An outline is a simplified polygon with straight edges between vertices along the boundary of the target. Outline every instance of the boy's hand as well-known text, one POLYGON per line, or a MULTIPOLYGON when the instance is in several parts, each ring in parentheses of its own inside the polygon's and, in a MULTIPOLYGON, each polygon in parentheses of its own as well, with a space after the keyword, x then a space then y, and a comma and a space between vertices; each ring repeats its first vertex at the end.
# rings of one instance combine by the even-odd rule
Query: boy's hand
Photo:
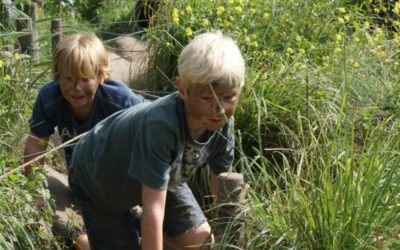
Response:
MULTIPOLYGON (((28 157, 24 158, 24 163, 31 161, 33 159, 38 155, 35 154, 42 152, 46 150, 49 137, 38 137, 31 133, 28 137, 26 143, 24 153, 25 157, 26 155, 28 157)), ((32 167, 30 166, 26 166, 23 172, 25 176, 29 176, 32 172, 32 167)), ((38 160, 39 164, 43 165, 44 161, 43 157, 42 159, 38 160)))
POLYGON ((23 171, 24 176, 28 177, 28 176, 32 174, 32 167, 30 166, 26 166, 23 171))

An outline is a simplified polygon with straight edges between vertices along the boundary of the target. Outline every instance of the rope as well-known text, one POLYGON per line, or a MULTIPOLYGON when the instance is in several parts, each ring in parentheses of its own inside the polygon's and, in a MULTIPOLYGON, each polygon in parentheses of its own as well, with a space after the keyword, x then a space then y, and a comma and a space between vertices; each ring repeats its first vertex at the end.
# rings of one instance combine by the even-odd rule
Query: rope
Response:
POLYGON ((85 132, 67 141, 52 149, 47 152, 40 155, 29 161, 10 171, 0 176, 0 180, 1 180, 16 172, 25 167, 39 160, 48 155, 70 143, 79 139, 88 133, 86 132, 85 132))

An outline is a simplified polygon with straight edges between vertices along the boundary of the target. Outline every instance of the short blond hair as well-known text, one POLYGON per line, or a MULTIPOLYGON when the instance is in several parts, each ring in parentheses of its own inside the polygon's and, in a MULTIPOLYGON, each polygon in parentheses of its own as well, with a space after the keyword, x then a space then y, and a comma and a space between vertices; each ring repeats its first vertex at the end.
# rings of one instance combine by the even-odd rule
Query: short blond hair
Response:
POLYGON ((215 32, 209 32, 198 35, 183 49, 178 59, 178 66, 179 78, 182 85, 187 88, 194 84, 207 84, 229 86, 244 86, 245 70, 245 62, 238 47, 231 37, 225 36, 219 31, 215 32))
POLYGON ((98 37, 91 33, 76 33, 66 37, 57 45, 53 54, 53 65, 52 70, 54 79, 59 81, 60 75, 64 75, 88 78, 95 76, 103 77, 105 79, 109 78, 110 74, 109 63, 107 53, 102 43, 98 37))

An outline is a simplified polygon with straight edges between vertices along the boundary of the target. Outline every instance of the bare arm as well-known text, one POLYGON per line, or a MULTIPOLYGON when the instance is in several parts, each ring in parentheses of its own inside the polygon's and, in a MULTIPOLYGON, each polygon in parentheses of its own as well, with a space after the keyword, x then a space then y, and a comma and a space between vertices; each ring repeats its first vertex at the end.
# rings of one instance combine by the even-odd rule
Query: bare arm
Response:
MULTIPOLYGON (((28 137, 26 143, 24 153, 24 155, 33 155, 28 157, 24 158, 24 163, 25 163, 37 157, 36 153, 46 150, 48 141, 49 141, 49 137, 38 137, 31 133, 28 137)), ((27 166, 24 170, 24 175, 27 176, 31 174, 32 170, 31 166, 27 166)), ((39 165, 44 163, 44 159, 43 158, 38 161, 39 165)))
POLYGON ((142 185, 142 194, 143 212, 141 225, 142 241, 142 250, 163 250, 163 224, 164 214, 166 195, 166 190, 158 190, 142 185))

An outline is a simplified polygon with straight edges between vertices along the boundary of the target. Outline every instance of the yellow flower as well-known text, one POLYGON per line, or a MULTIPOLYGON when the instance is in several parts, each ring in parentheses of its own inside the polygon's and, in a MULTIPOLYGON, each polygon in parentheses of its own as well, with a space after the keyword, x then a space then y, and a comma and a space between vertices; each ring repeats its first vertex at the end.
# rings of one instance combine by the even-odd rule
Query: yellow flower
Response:
POLYGON ((172 17, 174 25, 175 24, 179 24, 179 13, 178 9, 174 8, 173 7, 172 13, 172 17))
POLYGON ((258 46, 258 42, 256 41, 255 40, 252 44, 253 47, 257 48, 258 46))
POLYGON ((338 21, 340 24, 344 24, 345 22, 344 18, 340 17, 339 16, 338 21))
POLYGON ((305 54, 305 50, 304 49, 300 49, 299 51, 301 54, 305 54))
POLYGON ((14 56, 15 59, 18 60, 20 59, 20 54, 19 53, 15 53, 14 56))
POLYGON ((203 26, 209 26, 210 24, 209 20, 207 19, 202 19, 202 22, 203 26))
POLYGON ((8 74, 4 76, 3 80, 8 81, 12 80, 11 79, 10 74, 9 76, 8 74))
POLYGON ((242 7, 240 6, 236 6, 235 8, 236 12, 240 14, 241 12, 242 14, 242 7))
POLYGON ((234 2, 234 0, 228 0, 228 4, 233 4, 234 2))
POLYGON ((243 30, 244 33, 247 33, 248 31, 245 27, 243 30))
POLYGON ((296 41, 299 42, 303 41, 302 40, 301 36, 297 35, 296 37, 296 41))
POLYGON ((189 27, 188 26, 185 30, 186 35, 187 37, 191 37, 193 34, 192 29, 189 27))
POLYGON ((350 16, 349 15, 345 15, 344 18, 344 20, 348 22, 350 20, 350 16))
POLYGON ((377 28, 376 30, 376 34, 379 36, 383 35, 384 32, 382 28, 377 28))
POLYGON ((4 67, 3 66, 3 62, 4 61, 0 60, 0 68, 4 67))
POLYGON ((359 68, 360 67, 360 63, 359 65, 358 61, 355 60, 352 62, 352 66, 355 68, 359 68))
POLYGON ((393 11, 395 14, 399 15, 400 13, 400 3, 398 0, 395 4, 393 11))
POLYGON ((290 47, 287 48, 287 53, 292 54, 293 54, 294 50, 290 47))
POLYGON ((269 13, 264 13, 263 16, 264 19, 268 19, 270 15, 269 13))
POLYGON ((225 10, 226 9, 222 6, 219 6, 216 13, 218 14, 216 15, 221 15, 225 10))
POLYGON ((342 41, 343 40, 343 36, 340 32, 339 34, 336 34, 336 40, 338 41, 342 41))
POLYGON ((364 27, 365 29, 369 29, 370 28, 370 24, 367 20, 365 23, 364 21, 364 27))
POLYGON ((265 50, 262 50, 262 54, 265 56, 269 53, 265 50))
POLYGON ((173 8, 172 15, 173 18, 178 17, 179 17, 179 10, 175 8, 173 8))
POLYGON ((341 13, 346 13, 346 9, 344 7, 340 7, 339 9, 338 7, 338 11, 341 13))
POLYGON ((250 11, 253 15, 256 11, 254 8, 251 8, 250 11))
POLYGON ((229 16, 229 20, 232 21, 234 21, 234 17, 233 16, 229 16))
POLYGON ((192 9, 190 5, 189 5, 185 8, 188 13, 192 12, 192 9))
POLYGON ((251 41, 250 37, 247 36, 245 39, 245 41, 249 43, 251 41))
POLYGON ((341 48, 337 47, 334 49, 335 54, 336 53, 339 53, 343 50, 341 48))

